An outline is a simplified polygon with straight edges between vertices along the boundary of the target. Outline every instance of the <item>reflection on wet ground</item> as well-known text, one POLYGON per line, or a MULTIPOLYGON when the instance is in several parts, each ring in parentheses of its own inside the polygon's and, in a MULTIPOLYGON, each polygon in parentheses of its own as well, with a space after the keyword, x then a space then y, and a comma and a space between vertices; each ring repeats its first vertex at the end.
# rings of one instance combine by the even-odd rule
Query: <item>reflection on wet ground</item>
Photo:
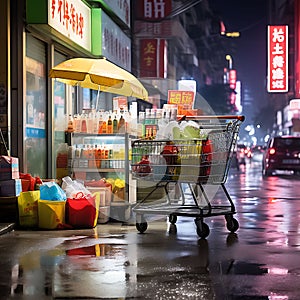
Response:
MULTIPOLYGON (((206 219, 211 231, 208 239, 198 239, 193 218, 179 217, 176 224, 169 224, 166 217, 154 218, 145 234, 138 233, 134 223, 117 223, 99 224, 95 229, 81 230, 37 231, 25 231, 15 230, 0 237, 0 253, 1 257, 0 280, 1 299, 182 299, 219 300, 230 299, 266 299, 277 300, 281 299, 296 300, 300 299, 300 264, 299 260, 300 238, 300 203, 296 193, 300 187, 300 180, 277 177, 262 181, 252 169, 243 173, 235 171, 229 175, 228 190, 236 206, 240 229, 235 233, 229 233, 225 225, 224 215, 206 219), (251 182, 251 173, 256 174, 255 181, 251 182)), ((218 195, 218 191, 212 190, 211 195, 218 195)))

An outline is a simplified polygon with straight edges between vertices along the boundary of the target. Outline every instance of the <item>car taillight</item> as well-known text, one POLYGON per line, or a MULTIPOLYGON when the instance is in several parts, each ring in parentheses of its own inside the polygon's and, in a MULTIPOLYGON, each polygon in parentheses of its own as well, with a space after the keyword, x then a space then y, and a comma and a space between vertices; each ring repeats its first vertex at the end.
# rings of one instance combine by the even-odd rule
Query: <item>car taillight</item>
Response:
POLYGON ((275 154, 276 151, 275 148, 270 148, 269 151, 270 156, 271 155, 275 154))

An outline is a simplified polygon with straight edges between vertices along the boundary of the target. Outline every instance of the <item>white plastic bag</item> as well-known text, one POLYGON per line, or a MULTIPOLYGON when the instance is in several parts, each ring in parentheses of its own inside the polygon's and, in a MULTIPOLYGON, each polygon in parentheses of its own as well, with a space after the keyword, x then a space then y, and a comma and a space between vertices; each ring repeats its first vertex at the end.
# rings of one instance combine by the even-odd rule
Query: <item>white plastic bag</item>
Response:
POLYGON ((75 180, 72 180, 69 176, 65 176, 67 177, 62 178, 63 183, 62 184, 62 189, 65 191, 67 198, 81 198, 85 196, 91 195, 91 193, 88 189, 87 190, 83 184, 75 180))

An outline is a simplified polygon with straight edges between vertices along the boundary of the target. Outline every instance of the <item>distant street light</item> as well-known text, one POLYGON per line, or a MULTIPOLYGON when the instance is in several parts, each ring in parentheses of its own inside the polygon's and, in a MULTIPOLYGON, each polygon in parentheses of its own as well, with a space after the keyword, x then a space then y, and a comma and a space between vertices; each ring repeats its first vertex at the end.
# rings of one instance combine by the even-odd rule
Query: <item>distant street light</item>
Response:
POLYGON ((231 56, 227 54, 225 58, 226 58, 227 61, 228 59, 229 66, 229 70, 233 69, 232 68, 232 57, 231 56))
POLYGON ((237 38, 240 37, 240 32, 221 32, 221 35, 223 35, 227 37, 233 38, 237 38))

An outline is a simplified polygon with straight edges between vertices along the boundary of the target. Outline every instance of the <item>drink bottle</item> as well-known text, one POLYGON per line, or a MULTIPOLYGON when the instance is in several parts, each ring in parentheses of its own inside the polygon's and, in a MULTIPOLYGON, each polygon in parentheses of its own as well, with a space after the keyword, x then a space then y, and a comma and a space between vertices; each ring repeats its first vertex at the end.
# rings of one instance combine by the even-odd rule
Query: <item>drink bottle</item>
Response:
POLYGON ((112 134, 113 132, 113 125, 112 120, 110 115, 109 118, 107 122, 107 132, 108 134, 112 134))
POLYGON ((118 133, 118 121, 116 117, 116 114, 113 121, 113 133, 118 133))

